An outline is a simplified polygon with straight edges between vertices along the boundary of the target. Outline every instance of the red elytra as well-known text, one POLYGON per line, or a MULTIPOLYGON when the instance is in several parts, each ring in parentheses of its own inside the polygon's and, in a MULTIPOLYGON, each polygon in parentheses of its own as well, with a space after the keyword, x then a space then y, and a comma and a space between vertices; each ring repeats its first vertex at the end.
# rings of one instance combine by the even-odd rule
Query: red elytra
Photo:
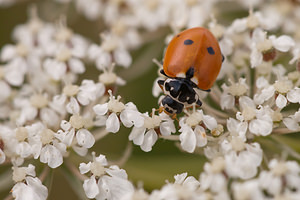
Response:
POLYGON ((223 58, 217 39, 213 35, 210 31, 202 27, 198 27, 185 30, 175 36, 170 42, 166 50, 163 62, 163 69, 166 75, 170 77, 185 78, 186 73, 191 67, 194 68, 194 73, 191 81, 197 85, 199 89, 206 90, 210 89, 215 81, 219 73, 222 64, 223 58))

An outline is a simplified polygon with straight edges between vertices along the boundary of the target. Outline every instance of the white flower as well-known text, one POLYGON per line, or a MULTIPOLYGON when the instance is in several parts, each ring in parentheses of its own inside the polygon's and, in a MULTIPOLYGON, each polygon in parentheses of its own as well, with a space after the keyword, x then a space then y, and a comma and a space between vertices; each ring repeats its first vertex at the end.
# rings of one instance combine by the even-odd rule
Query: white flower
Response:
POLYGON ((186 117, 181 118, 179 123, 181 127, 179 130, 181 133, 179 137, 181 144, 182 148, 186 151, 190 153, 194 152, 194 151, 197 145, 197 147, 202 147, 206 145, 207 143, 206 129, 210 131, 212 131, 217 128, 218 125, 216 119, 208 115, 204 115, 202 110, 197 110, 196 112, 195 108, 192 113, 186 113, 189 115, 186 117))
POLYGON ((286 127, 290 130, 294 131, 298 131, 300 128, 299 124, 300 120, 300 109, 292 115, 289 116, 285 118, 283 118, 283 122, 286 127))
POLYGON ((256 28, 253 32, 251 48, 251 54, 250 58, 251 63, 251 67, 256 67, 262 63, 263 59, 263 53, 268 51, 272 49, 273 48, 277 49, 278 51, 285 52, 289 51, 295 44, 294 40, 290 37, 286 35, 283 35, 279 37, 272 35, 267 38, 266 34, 262 29, 258 28, 256 28))
POLYGON ((62 143, 60 143, 53 141, 53 145, 47 144, 41 149, 40 157, 40 161, 43 163, 47 163, 49 167, 53 168, 57 168, 59 166, 63 163, 63 154, 66 150, 66 146, 62 143))
POLYGON ((261 149, 259 144, 257 143, 248 144, 243 141, 240 137, 233 137, 232 136, 231 141, 225 140, 222 142, 221 147, 223 151, 226 165, 226 171, 230 177, 237 177, 243 179, 248 179, 254 177, 257 173, 257 169, 260 164, 261 164, 262 158, 262 149, 261 149))
POLYGON ((244 182, 233 182, 232 187, 234 199, 240 200, 244 199, 255 200, 263 200, 264 198, 263 192, 261 190, 258 180, 254 179, 255 180, 248 180, 244 182))
POLYGON ((249 127, 250 132, 256 135, 260 135, 264 136, 268 135, 272 132, 273 128, 273 120, 272 120, 270 108, 267 106, 258 106, 258 110, 253 100, 246 96, 244 96, 239 99, 239 103, 241 107, 241 112, 237 112, 236 117, 241 121, 245 121, 249 123, 248 127, 249 127))
POLYGON ((81 163, 79 167, 81 175, 90 171, 92 174, 92 176, 84 181, 83 186, 85 192, 88 198, 105 199, 117 200, 121 199, 125 195, 132 194, 134 190, 133 185, 128 181, 126 172, 122 169, 115 165, 113 165, 108 168, 107 165, 107 161, 104 155, 99 155, 97 158, 93 152, 93 162, 86 163, 81 163))
POLYGON ((281 191, 282 191, 286 194, 292 194, 294 193, 299 195, 300 194, 296 191, 299 191, 300 175, 299 177, 300 168, 298 164, 294 161, 281 161, 274 159, 272 159, 269 163, 269 167, 270 171, 264 171, 260 173, 259 180, 260 187, 267 192, 272 195, 277 196, 281 195, 281 191))
POLYGON ((242 78, 240 78, 239 81, 239 83, 235 83, 230 80, 229 79, 230 85, 231 86, 228 86, 225 84, 222 85, 223 92, 221 96, 221 108, 224 109, 231 109, 234 107, 235 103, 235 98, 238 97, 246 95, 249 88, 249 87, 246 83, 246 79, 242 78))
POLYGON ((94 81, 90 80, 83 80, 80 87, 79 86, 79 91, 77 95, 78 102, 82 104, 83 105, 88 105, 90 102, 95 100, 103 95, 105 91, 105 88, 103 84, 101 83, 94 83, 94 81))
POLYGON ((16 183, 12 189, 12 195, 15 199, 20 200, 28 200, 32 199, 39 200, 46 200, 48 195, 48 191, 47 189, 37 177, 35 177, 35 167, 29 163, 28 167, 13 167, 13 179, 16 183))
POLYGON ((153 191, 148 199, 153 200, 160 199, 158 200, 171 199, 177 200, 182 199, 189 199, 193 200, 200 199, 204 199, 205 195, 200 193, 199 190, 199 182, 195 178, 191 176, 187 177, 187 173, 181 173, 183 174, 178 174, 174 176, 175 182, 173 183, 168 183, 161 188, 161 190, 155 190, 153 191))
POLYGON ((87 19, 92 20, 98 19, 98 18, 101 14, 103 8, 102 2, 101 2, 97 0, 76 0, 75 3, 76 3, 76 7, 79 12, 83 13, 86 18, 87 16, 87 19))
POLYGON ((127 68, 131 65, 132 61, 132 60, 131 56, 128 51, 124 46, 122 42, 118 36, 111 34, 107 33, 101 35, 102 39, 102 41, 101 46, 94 44, 93 44, 89 47, 88 52, 87 54, 89 58, 95 62, 97 69, 102 70, 107 66, 111 66, 114 61, 117 65, 119 65, 127 68))
POLYGON ((105 85, 125 85, 126 83, 126 81, 121 78, 114 72, 113 72, 115 65, 115 63, 112 63, 110 67, 108 69, 105 67, 101 70, 103 70, 103 73, 99 75, 99 82, 103 83, 105 85))
POLYGON ((113 96, 111 90, 109 90, 110 97, 108 102, 103 104, 98 104, 93 107, 93 109, 99 119, 100 124, 96 122, 96 124, 101 125, 99 126, 103 125, 103 121, 105 121, 106 129, 108 131, 114 133, 118 132, 120 127, 120 120, 124 125, 124 126, 129 128, 130 127, 134 125, 136 127, 140 127, 144 124, 144 120, 140 113, 134 104, 130 102, 125 105, 121 102, 120 101, 120 96, 117 97, 117 99, 113 96))
POLYGON ((219 193, 226 189, 227 187, 227 180, 223 173, 225 169, 225 162, 224 158, 220 157, 216 157, 218 158, 213 159, 210 163, 208 162, 204 164, 204 170, 200 175, 200 188, 205 191, 206 190, 211 190, 212 192, 219 193))
POLYGON ((144 119, 143 124, 141 127, 134 126, 129 136, 129 140, 132 140, 134 144, 139 145, 140 145, 141 149, 144 151, 148 152, 152 150, 152 146, 154 145, 158 138, 158 133, 164 136, 166 136, 170 135, 176 131, 175 128, 173 121, 168 115, 164 113, 160 113, 159 115, 155 115, 155 108, 154 110, 153 108, 151 118, 148 113, 141 115, 144 119))
POLYGON ((287 106, 288 102, 296 103, 300 102, 300 89, 297 87, 293 88, 293 82, 286 77, 282 77, 281 79, 275 81, 274 85, 270 85, 267 80, 263 77, 259 77, 256 82, 257 87, 259 88, 259 92, 257 92, 254 96, 254 100, 256 104, 263 104, 264 102, 269 100, 277 94, 275 101, 277 107, 281 109, 287 106))
POLYGON ((60 125, 61 129, 56 132, 55 137, 61 141, 68 147, 72 147, 76 153, 84 157, 87 153, 89 148, 90 148, 94 145, 95 141, 95 139, 91 132, 84 128, 85 124, 85 119, 81 116, 79 114, 75 114, 70 117, 69 123, 68 121, 62 120, 60 125))

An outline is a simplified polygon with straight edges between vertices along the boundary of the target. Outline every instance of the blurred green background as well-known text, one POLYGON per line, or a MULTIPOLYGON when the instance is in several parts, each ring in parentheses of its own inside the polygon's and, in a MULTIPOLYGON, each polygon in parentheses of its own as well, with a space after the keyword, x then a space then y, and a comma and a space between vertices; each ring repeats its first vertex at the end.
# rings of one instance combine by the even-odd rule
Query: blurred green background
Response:
MULTIPOLYGON (((174 142, 166 141, 160 138, 150 153, 143 152, 138 146, 133 145, 132 155, 124 166, 119 166, 126 170, 130 179, 136 185, 143 185, 145 189, 149 191, 160 188, 165 182, 165 180, 174 181, 173 175, 185 172, 198 178, 199 171, 201 171, 204 160, 203 156, 190 154, 179 151, 174 142)), ((120 87, 117 93, 122 96, 123 102, 127 102, 131 101, 135 103, 141 112, 151 112, 151 108, 157 108, 157 98, 152 97, 152 89, 153 83, 157 75, 158 67, 152 62, 152 58, 156 58, 160 61, 164 47, 164 36, 170 31, 166 28, 163 28, 154 33, 150 33, 153 37, 148 42, 140 48, 132 51, 133 59, 133 66, 127 70, 118 68, 118 75, 127 81, 126 86, 120 87)), ((14 6, 5 8, 0 8, 0 49, 3 45, 13 43, 11 36, 13 29, 16 25, 25 23, 28 18, 28 7, 33 3, 37 4, 40 18, 46 21, 55 22, 63 13, 67 13, 67 24, 74 32, 82 35, 99 45, 99 32, 106 29, 101 20, 95 21, 88 21, 75 11, 73 7, 55 3, 51 0, 33 1, 28 1, 24 0, 14 6)), ((49 199, 82 199, 83 197, 76 196, 75 191, 82 192, 75 188, 83 183, 74 180, 64 164, 50 173, 46 184, 50 192, 49 199)), ((92 150, 99 154, 105 154, 108 160, 117 160, 121 158, 125 149, 128 144, 128 136, 131 129, 121 128, 121 131, 116 134, 110 134, 96 144, 92 150)), ((0 195, 0 199, 6 197, 13 185, 10 175, 4 172, 11 171, 9 167, 5 166, 0 166, 0 182, 7 182, 6 188, 2 188, 0 195)), ((87 78, 97 80, 99 72, 89 66, 89 72, 80 78, 87 78)), ((37 175, 41 170, 37 166, 37 175)))

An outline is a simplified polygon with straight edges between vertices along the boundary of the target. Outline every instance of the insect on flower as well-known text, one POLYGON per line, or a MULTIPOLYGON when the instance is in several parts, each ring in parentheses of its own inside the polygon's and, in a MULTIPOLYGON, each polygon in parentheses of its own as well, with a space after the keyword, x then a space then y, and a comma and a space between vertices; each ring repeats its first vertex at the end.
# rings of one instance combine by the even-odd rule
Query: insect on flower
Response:
POLYGON ((200 106, 202 105, 196 90, 198 89, 209 92, 219 73, 224 58, 222 54, 217 40, 209 30, 201 27, 197 27, 195 28, 187 29, 175 36, 171 41, 167 47, 163 62, 163 68, 160 72, 168 78, 165 80, 159 80, 158 83, 165 95, 161 102, 162 105, 165 112, 169 114, 177 114, 181 113, 184 107, 189 107, 195 103, 200 106))

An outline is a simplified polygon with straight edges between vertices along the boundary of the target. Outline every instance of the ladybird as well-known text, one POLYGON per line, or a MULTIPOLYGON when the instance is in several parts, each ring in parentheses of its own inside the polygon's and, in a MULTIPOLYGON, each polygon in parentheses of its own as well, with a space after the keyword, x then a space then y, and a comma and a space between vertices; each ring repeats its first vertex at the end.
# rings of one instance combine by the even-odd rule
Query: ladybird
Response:
POLYGON ((176 35, 169 43, 164 56, 163 63, 163 68, 160 72, 167 77, 166 80, 159 80, 158 83, 165 95, 161 102, 165 112, 169 114, 178 114, 182 112, 183 108, 194 104, 201 106, 202 104, 196 91, 198 89, 209 92, 219 73, 224 57, 222 54, 217 40, 209 30, 201 27, 197 27, 195 28, 187 29, 176 35))

